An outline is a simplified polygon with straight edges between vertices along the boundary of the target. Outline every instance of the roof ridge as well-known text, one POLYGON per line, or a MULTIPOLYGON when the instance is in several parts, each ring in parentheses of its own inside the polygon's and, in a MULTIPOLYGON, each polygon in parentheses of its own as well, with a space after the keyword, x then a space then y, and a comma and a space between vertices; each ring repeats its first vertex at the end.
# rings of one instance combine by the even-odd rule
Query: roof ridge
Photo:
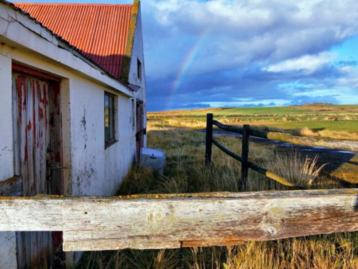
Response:
POLYGON ((50 5, 58 6, 62 5, 63 6, 123 6, 130 7, 133 5, 131 4, 101 4, 83 3, 39 3, 21 2, 13 2, 14 5, 41 5, 52 6, 50 5))
POLYGON ((129 31, 127 39, 125 55, 123 62, 121 73, 121 79, 126 82, 128 83, 129 79, 130 61, 132 57, 134 41, 135 32, 137 27, 138 15, 140 11, 140 0, 134 0, 133 3, 131 13, 131 17, 129 27, 129 31))

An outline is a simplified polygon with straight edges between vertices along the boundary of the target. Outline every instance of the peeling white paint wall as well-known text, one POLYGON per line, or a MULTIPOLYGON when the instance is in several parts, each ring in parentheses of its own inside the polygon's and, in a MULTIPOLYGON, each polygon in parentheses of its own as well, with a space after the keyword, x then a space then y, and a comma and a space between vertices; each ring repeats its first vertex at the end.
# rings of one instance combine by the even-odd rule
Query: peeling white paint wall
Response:
MULTIPOLYGON (((13 10, 7 5, 0 3, 0 145, 0 182, 13 176, 13 136, 11 75, 12 71, 12 61, 62 78, 61 87, 63 158, 62 162, 65 187, 65 195, 112 195, 116 192, 124 177, 128 172, 135 157, 136 143, 133 113, 132 102, 137 99, 146 102, 144 60, 141 27, 137 27, 129 79, 132 84, 140 84, 141 88, 137 93, 133 93, 121 83, 105 74, 101 70, 67 50, 59 47, 60 42, 40 26, 13 10), (118 142, 106 148, 104 138, 104 94, 107 90, 116 96, 117 125, 116 136, 118 142), (142 71, 143 81, 137 81, 137 57, 142 62, 142 71)), ((16 268, 16 238, 15 233, 0 233, 0 268, 16 268)))
POLYGON ((136 145, 135 134, 135 130, 132 129, 132 125, 130 119, 132 113, 131 110, 131 99, 125 98, 118 96, 116 104, 117 105, 118 117, 117 131, 116 138, 118 142, 112 145, 105 150, 105 165, 104 178, 109 182, 102 182, 103 191, 108 195, 115 190, 118 190, 120 183, 118 180, 118 177, 122 178, 126 175, 125 171, 129 169, 134 160, 135 154, 136 145), (120 167, 127 167, 127 169, 120 169, 120 167))
POLYGON ((118 141, 105 149, 104 126, 104 94, 106 91, 114 93, 113 89, 101 87, 85 79, 77 78, 75 79, 70 79, 71 121, 72 166, 71 170, 73 184, 72 191, 72 195, 114 195, 123 178, 127 173, 134 159, 135 147, 135 133, 130 124, 131 113, 130 100, 132 99, 119 93, 115 94, 117 118, 116 138, 118 141))
POLYGON ((3 269, 15 269, 17 268, 16 247, 16 233, 14 232, 0 232, 0 268, 3 269))
MULTIPOLYGON (((13 142, 12 109, 12 92, 11 88, 12 83, 11 76, 11 50, 6 45, 0 45, 0 119, 0 127, 1 125, 0 134, 0 182, 4 181, 13 176, 14 171, 13 158, 13 142)), ((0 232, 0 268, 17 268, 16 249, 16 232, 0 232)))
POLYGON ((13 142, 12 109, 12 93, 11 89, 12 85, 11 74, 11 50, 4 45, 0 45, 0 103, 1 101, 0 110, 0 175, 0 182, 5 180, 13 176, 14 171, 13 162, 13 142))
MULTIPOLYGON (((143 123, 146 127, 146 113, 147 109, 146 104, 146 83, 144 55, 142 25, 140 8, 139 8, 136 27, 132 52, 132 56, 130 65, 129 76, 129 83, 142 87, 138 92, 137 91, 134 95, 136 99, 143 101, 144 107, 144 112, 143 123), (142 65, 142 79, 140 80, 137 73, 137 59, 139 59, 142 65)), ((147 142, 147 138, 145 134, 144 139, 144 145, 146 148, 147 142)))
POLYGON ((103 180, 104 170, 104 89, 84 78, 77 77, 69 79, 70 85, 71 128, 72 160, 72 195, 97 195, 103 192, 101 185, 103 180))
MULTIPOLYGON (((142 87, 140 88, 145 90, 145 65, 144 61, 143 44, 142 26, 141 19, 141 14, 139 10, 138 14, 136 27, 134 35, 134 40, 132 50, 132 55, 129 72, 129 83, 142 87), (142 78, 140 79, 138 78, 137 69, 137 59, 139 59, 142 65, 142 78)), ((138 91, 136 96, 140 99, 145 98, 145 91, 138 91)))

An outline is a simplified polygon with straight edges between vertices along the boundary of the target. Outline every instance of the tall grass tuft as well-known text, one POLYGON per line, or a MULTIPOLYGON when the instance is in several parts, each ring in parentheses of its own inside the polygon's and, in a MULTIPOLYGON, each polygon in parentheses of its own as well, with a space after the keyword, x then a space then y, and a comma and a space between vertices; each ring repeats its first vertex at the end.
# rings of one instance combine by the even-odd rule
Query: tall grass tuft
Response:
POLYGON ((318 157, 317 155, 312 159, 307 156, 303 157, 296 151, 292 151, 287 153, 281 154, 275 154, 274 158, 267 163, 267 167, 269 167, 272 171, 289 180, 303 186, 311 186, 325 165, 317 166, 317 161, 318 157))

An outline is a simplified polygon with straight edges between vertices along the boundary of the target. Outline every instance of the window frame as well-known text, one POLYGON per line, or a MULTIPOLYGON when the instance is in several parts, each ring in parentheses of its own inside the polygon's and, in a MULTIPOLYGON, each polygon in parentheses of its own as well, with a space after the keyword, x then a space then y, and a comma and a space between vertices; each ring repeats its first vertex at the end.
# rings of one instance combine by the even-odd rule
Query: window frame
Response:
POLYGON ((105 91, 104 94, 104 135, 105 149, 117 142, 116 136, 117 132, 116 127, 116 97, 114 94, 105 91), (108 132, 109 134, 108 136, 107 133, 107 128, 109 128, 108 132), (108 118, 108 126, 106 126, 107 124, 107 116, 108 118), (108 109, 108 114, 106 113, 106 109, 108 109), (108 99, 108 104, 106 104, 106 103, 108 99))
POLYGON ((142 81, 142 65, 141 61, 137 58, 137 76, 140 81, 142 81))

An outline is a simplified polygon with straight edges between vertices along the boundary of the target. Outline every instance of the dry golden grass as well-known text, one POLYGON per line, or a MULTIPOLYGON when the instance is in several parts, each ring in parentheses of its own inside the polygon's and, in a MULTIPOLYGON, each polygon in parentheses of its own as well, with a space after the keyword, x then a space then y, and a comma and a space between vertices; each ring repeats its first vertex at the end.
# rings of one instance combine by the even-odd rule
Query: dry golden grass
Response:
MULTIPOLYGON (((249 124, 263 130, 271 132, 278 132, 287 133, 292 135, 343 140, 358 140, 358 134, 357 129, 350 126, 355 126, 354 121, 358 121, 358 107, 346 107, 326 106, 299 106, 294 109, 298 111, 303 110, 305 113, 271 114, 253 114, 223 115, 221 114, 215 115, 215 119, 219 120, 221 123, 229 125, 238 125, 249 124), (336 125, 329 125, 330 129, 322 127, 323 122, 334 122, 336 125), (287 122, 294 123, 290 129, 283 129, 279 127, 287 128, 282 124, 287 122), (310 122, 312 129, 307 127, 301 127, 303 122, 310 122), (312 122, 318 122, 312 125, 312 122), (332 130, 333 127, 337 130, 332 130), (345 124, 339 124, 346 122, 345 124)), ((187 111, 180 111, 162 112, 148 113, 149 119, 155 121, 153 124, 157 125, 177 127, 193 129, 204 129, 206 124, 204 113, 209 111, 203 110, 200 115, 200 110, 196 110, 194 115, 187 111)))
POLYGON ((317 178, 324 165, 317 167, 317 155, 312 159, 307 156, 303 157, 296 151, 285 153, 280 155, 276 155, 265 165, 271 170, 289 181, 294 182, 302 186, 306 186, 307 187, 312 185, 315 178, 317 178))
MULTIPOLYGON (((230 119, 221 119, 220 122, 227 125, 238 125, 249 124, 260 130, 268 132, 274 132, 285 133, 290 134, 296 136, 300 136, 322 138, 327 138, 341 140, 358 140, 358 133, 354 132, 341 131, 325 130, 314 130, 310 128, 306 127, 295 129, 284 129, 272 126, 268 126, 262 125, 266 120, 258 121, 260 120, 250 121, 238 121, 234 119, 228 118, 230 119)), ((190 120, 171 119, 169 120, 163 120, 152 123, 154 124, 152 125, 162 129, 171 128, 175 128, 200 129, 206 129, 206 121, 190 120)))
POLYGON ((324 131, 320 131, 316 132, 316 136, 321 137, 325 137, 337 139, 352 140, 358 140, 358 133, 353 133, 341 131, 336 131, 326 130, 322 130, 324 131))
MULTIPOLYGON (((173 250, 127 250, 107 252, 90 252, 85 254, 78 268, 86 268, 163 269, 230 269, 291 268, 295 269, 306 268, 330 269, 334 268, 349 269, 358 268, 358 238, 357 233, 346 233, 264 242, 248 242, 242 245, 230 247, 193 248, 173 250)), ((148 147, 164 149, 167 159, 163 177, 151 170, 134 166, 118 193, 122 194, 149 193, 178 193, 220 191, 237 191, 240 184, 240 164, 217 149, 213 150, 213 166, 207 168, 204 164, 204 134, 199 132, 150 124, 148 128, 148 147)), ((315 183, 314 178, 320 173, 320 168, 315 166, 315 160, 310 160, 294 152, 281 155, 275 151, 273 146, 266 146, 250 143, 250 161, 257 163, 265 167, 271 168, 294 181, 304 178, 307 185, 315 183)), ((259 175, 253 171, 249 171, 248 191, 270 190, 286 188, 259 175)), ((240 139, 232 137, 218 137, 219 141, 238 154, 242 153, 240 139)))

